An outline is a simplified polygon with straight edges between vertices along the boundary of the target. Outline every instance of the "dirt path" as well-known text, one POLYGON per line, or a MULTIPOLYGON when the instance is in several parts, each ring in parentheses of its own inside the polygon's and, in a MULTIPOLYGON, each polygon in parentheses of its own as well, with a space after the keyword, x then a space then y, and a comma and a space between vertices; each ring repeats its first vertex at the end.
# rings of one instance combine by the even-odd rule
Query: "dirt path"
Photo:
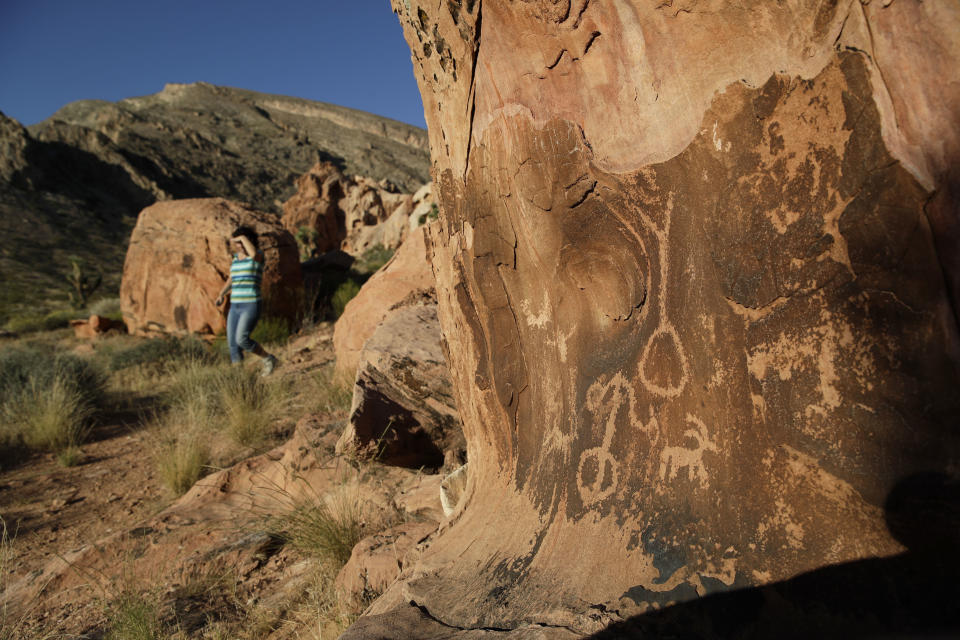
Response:
POLYGON ((53 556, 65 554, 118 530, 129 527, 167 505, 169 500, 156 477, 142 423, 119 422, 95 428, 90 441, 83 446, 85 460, 77 466, 66 468, 60 465, 52 454, 32 454, 14 466, 0 471, 0 512, 6 524, 11 541, 5 579, 8 583, 41 569, 53 556))

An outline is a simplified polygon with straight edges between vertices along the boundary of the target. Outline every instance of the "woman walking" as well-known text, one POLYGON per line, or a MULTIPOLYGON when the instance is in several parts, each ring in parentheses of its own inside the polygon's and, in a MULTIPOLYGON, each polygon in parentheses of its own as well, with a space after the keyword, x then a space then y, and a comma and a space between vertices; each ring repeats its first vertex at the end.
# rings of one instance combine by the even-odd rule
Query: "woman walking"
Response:
POLYGON ((262 375, 266 376, 271 374, 277 363, 277 358, 264 350, 262 346, 250 339, 250 334, 255 327, 260 315, 261 298, 261 283, 264 265, 264 253, 259 250, 257 234, 250 227, 240 226, 233 232, 229 241, 231 248, 234 253, 229 276, 216 301, 217 306, 224 304, 227 294, 230 298, 230 308, 227 319, 227 339, 232 363, 237 364, 243 361, 243 351, 251 352, 263 359, 262 375))

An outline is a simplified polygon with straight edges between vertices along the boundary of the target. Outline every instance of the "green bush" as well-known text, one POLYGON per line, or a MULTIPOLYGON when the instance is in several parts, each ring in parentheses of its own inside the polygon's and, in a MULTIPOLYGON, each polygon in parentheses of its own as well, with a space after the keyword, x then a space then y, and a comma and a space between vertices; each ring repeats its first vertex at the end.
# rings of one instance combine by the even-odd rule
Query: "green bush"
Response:
POLYGON ((107 380, 104 372, 91 361, 71 354, 58 353, 50 348, 10 346, 0 350, 0 402, 32 388, 51 388, 57 379, 69 389, 79 392, 94 406, 101 405, 105 397, 107 380))
POLYGON ((358 282, 352 279, 347 279, 336 288, 331 299, 331 305, 334 318, 339 318, 343 313, 347 303, 359 293, 361 286, 358 282))
MULTIPOLYGON (((13 347, 0 350, 0 399, 2 426, 0 439, 5 447, 23 445, 30 448, 61 452, 76 448, 85 438, 89 431, 94 413, 104 400, 106 389, 106 379, 103 373, 90 362, 78 357, 36 348, 13 347)), ((63 464, 75 463, 79 457, 72 454, 60 457, 63 464)))
POLYGON ((250 336, 252 340, 260 344, 271 345, 277 345, 287 343, 292 332, 290 324, 286 319, 273 317, 263 317, 258 322, 250 336))
POLYGON ((110 298, 101 298, 89 306, 89 314, 96 315, 118 321, 122 319, 121 305, 120 298, 116 297, 110 298))
POLYGON ((170 337, 147 339, 132 346, 111 352, 108 356, 108 366, 113 372, 134 366, 153 365, 163 367, 184 361, 214 362, 215 356, 211 349, 200 339, 192 336, 184 338, 170 337))
POLYGON ((363 274, 371 274, 376 272, 388 262, 394 254, 394 250, 386 248, 382 244, 377 244, 365 251, 354 266, 355 270, 363 274))

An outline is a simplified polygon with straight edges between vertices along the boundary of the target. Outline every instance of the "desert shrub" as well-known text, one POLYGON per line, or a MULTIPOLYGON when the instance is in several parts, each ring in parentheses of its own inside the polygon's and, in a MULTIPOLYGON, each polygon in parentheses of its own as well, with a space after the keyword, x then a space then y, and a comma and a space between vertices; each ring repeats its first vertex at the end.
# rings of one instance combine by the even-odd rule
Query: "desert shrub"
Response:
POLYGON ((121 303, 119 296, 118 297, 102 298, 88 306, 90 315, 96 315, 114 320, 122 320, 121 303))
POLYGON ((0 406, 2 410, 2 439, 5 446, 24 445, 31 448, 58 451, 78 446, 88 433, 93 415, 105 398, 106 378, 100 369, 85 359, 40 348, 8 347, 0 351, 0 406))
POLYGON ((318 234, 316 229, 306 226, 300 226, 294 236, 298 246, 301 261, 309 259, 314 253, 316 249, 316 241, 318 234))
POLYGON ((75 310, 57 310, 44 314, 11 317, 7 323, 6 328, 14 333, 23 334, 45 331, 50 331, 68 327, 71 320, 86 317, 85 313, 75 310))
POLYGON ((331 299, 331 305, 334 318, 339 318, 343 313, 347 303, 359 293, 361 286, 355 279, 347 279, 337 287, 331 299))
POLYGON ((156 368, 165 369, 185 361, 213 362, 215 358, 210 348, 201 340, 193 336, 181 337, 168 336, 160 338, 146 339, 137 343, 132 346, 111 351, 108 356, 109 362, 108 366, 113 371, 119 371, 130 367, 150 365, 156 368))
POLYGON ((395 252, 394 249, 389 249, 378 243, 365 251, 357 261, 354 266, 355 270, 363 274, 371 274, 376 272, 388 262, 395 252))
POLYGON ((82 392, 94 403, 102 401, 106 387, 106 377, 102 370, 90 361, 75 355, 57 352, 53 350, 36 346, 13 346, 0 349, 0 398, 9 393, 17 393, 31 384, 49 386, 59 377, 64 383, 82 392))
POLYGON ((164 485, 176 496, 180 496, 190 489, 206 472, 210 463, 210 451, 202 435, 197 430, 189 429, 177 430, 168 428, 164 437, 162 437, 155 453, 156 466, 164 485))
POLYGON ((349 560, 353 547, 362 539, 364 517, 362 504, 356 491, 342 488, 321 499, 299 499, 292 502, 286 512, 273 521, 276 535, 294 548, 307 555, 316 557, 336 568, 342 567, 349 560))
POLYGON ((292 332, 290 324, 286 319, 274 317, 263 317, 258 322, 250 336, 257 343, 269 345, 277 345, 287 343, 292 332))

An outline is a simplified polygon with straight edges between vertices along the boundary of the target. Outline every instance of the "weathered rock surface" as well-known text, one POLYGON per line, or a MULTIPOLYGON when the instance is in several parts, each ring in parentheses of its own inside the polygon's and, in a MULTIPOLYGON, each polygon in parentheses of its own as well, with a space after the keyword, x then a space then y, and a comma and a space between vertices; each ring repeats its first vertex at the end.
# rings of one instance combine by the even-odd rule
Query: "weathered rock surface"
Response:
POLYGON ((337 321, 334 334, 334 346, 337 362, 337 370, 352 379, 357 371, 363 346, 373 334, 392 306, 418 290, 431 291, 435 285, 425 242, 425 233, 423 228, 414 231, 386 264, 365 283, 358 294, 347 304, 342 315, 337 321))
POLYGON ((315 255, 338 249, 357 255, 377 245, 392 249, 398 248, 410 231, 423 224, 433 202, 428 183, 414 194, 398 193, 393 185, 361 176, 347 176, 332 162, 319 162, 297 180, 297 193, 283 205, 283 225, 294 235, 301 233, 315 255))
MULTIPOLYGON (((441 317, 471 462, 465 507, 435 541, 405 581, 391 588, 345 638, 360 638, 375 621, 447 626, 459 638, 483 628, 517 629, 536 624, 587 634, 635 615, 727 590, 777 583, 785 628, 805 616, 837 611, 832 621, 856 619, 861 632, 888 631, 940 612, 957 594, 947 570, 919 580, 933 565, 892 520, 894 499, 918 476, 958 481, 958 333, 955 289, 960 86, 952 80, 960 60, 960 6, 948 3, 500 2, 442 3, 395 0, 426 108, 442 222, 430 236, 441 317), (818 585, 843 584, 841 591, 804 588, 799 574, 818 585), (811 596, 812 608, 790 602, 811 596)), ((739 625, 768 598, 751 590, 720 622, 739 625)), ((956 553, 940 546, 942 566, 956 567, 956 553)), ((723 636, 722 627, 706 625, 705 636, 723 636)), ((377 637, 403 637, 384 628, 377 637)))
POLYGON ((400 574, 403 568, 417 559, 415 552, 417 545, 437 530, 438 522, 409 522, 362 539, 353 549, 349 560, 339 572, 335 584, 340 595, 353 607, 360 605, 383 592, 400 574))
POLYGON ((353 400, 348 424, 338 444, 338 451, 375 459, 381 463, 435 470, 445 465, 445 453, 462 463, 465 455, 465 444, 452 389, 449 371, 443 351, 436 303, 405 306, 391 310, 364 345, 355 379, 353 400))
POLYGON ((277 218, 225 199, 214 198, 161 202, 150 206, 141 213, 130 240, 120 291, 122 313, 129 332, 138 334, 190 332, 211 335, 225 328, 225 315, 214 303, 229 274, 231 255, 227 240, 237 225, 251 226, 258 233, 260 249, 265 253, 265 266, 262 284, 264 303, 261 315, 294 320, 298 311, 302 285, 297 246, 292 236, 281 227, 277 218))

